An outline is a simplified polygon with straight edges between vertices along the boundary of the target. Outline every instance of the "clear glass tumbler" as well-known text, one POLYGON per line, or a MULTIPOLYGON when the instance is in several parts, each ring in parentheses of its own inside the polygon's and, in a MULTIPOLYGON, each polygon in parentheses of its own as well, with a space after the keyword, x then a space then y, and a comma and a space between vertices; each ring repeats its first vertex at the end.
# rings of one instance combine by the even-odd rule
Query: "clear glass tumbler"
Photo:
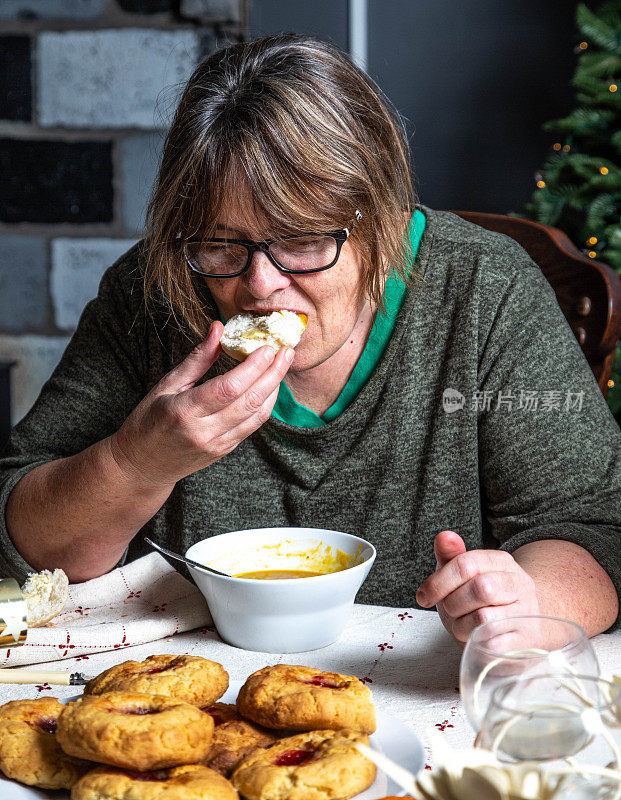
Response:
POLYGON ((568 620, 540 615, 510 617, 485 623, 474 629, 469 638, 462 656, 460 674, 460 691, 469 720, 474 730, 478 733, 493 692, 501 684, 511 679, 554 673, 578 674, 595 677, 599 677, 599 665, 590 641, 580 626, 568 620))
POLYGON ((561 673, 527 676, 506 681, 494 690, 484 716, 478 738, 478 746, 489 751, 504 763, 536 762, 554 798, 621 798, 621 686, 606 679, 565 672, 561 673))

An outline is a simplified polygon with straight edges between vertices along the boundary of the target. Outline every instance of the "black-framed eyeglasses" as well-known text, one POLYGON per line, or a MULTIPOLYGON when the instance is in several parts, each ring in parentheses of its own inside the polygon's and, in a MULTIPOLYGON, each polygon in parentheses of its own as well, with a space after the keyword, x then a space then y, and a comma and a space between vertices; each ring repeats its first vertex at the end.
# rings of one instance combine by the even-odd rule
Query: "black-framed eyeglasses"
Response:
POLYGON ((319 272, 328 269, 337 263, 344 243, 349 237, 354 226, 363 217, 358 209, 349 227, 328 233, 312 233, 296 234, 276 239, 257 242, 246 240, 225 238, 199 239, 191 239, 183 241, 183 249, 187 264, 193 272, 206 277, 235 277, 244 273, 249 267, 255 252, 262 251, 279 271, 288 274, 306 274, 319 272))

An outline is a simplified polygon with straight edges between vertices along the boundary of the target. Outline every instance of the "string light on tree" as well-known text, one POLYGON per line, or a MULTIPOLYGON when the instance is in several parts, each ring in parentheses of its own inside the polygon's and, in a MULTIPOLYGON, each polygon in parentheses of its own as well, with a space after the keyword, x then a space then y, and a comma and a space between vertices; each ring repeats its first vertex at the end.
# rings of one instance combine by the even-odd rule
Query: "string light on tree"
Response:
MULTIPOLYGON (((523 215, 540 223, 561 229, 582 250, 585 258, 599 260, 621 273, 621 109, 621 75, 619 65, 619 44, 621 40, 621 0, 594 0, 594 4, 581 0, 575 5, 577 33, 572 45, 577 60, 572 85, 575 89, 575 103, 572 111, 562 119, 555 119, 545 124, 544 129, 549 135, 550 148, 546 162, 534 176, 535 182, 531 202, 526 205, 523 215)), ((607 399, 612 412, 621 420, 621 345, 617 351, 607 399)))

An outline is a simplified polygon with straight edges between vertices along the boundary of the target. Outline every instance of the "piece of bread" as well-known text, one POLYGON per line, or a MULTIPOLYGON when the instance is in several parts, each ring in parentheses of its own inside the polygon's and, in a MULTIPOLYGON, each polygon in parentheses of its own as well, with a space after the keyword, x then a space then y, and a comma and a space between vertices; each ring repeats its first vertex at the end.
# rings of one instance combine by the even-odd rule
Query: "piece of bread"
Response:
POLYGON ((242 360, 255 350, 264 345, 268 345, 277 351, 282 347, 287 346, 294 347, 298 344, 307 324, 307 315, 286 310, 280 310, 264 315, 244 313, 234 316, 226 323, 220 344, 224 352, 238 360, 242 360))
POLYGON ((62 611, 68 599, 68 578, 62 569, 55 569, 54 571, 44 570, 38 573, 30 573, 22 588, 22 592, 27 603, 27 620, 29 628, 38 627, 44 625, 62 611))

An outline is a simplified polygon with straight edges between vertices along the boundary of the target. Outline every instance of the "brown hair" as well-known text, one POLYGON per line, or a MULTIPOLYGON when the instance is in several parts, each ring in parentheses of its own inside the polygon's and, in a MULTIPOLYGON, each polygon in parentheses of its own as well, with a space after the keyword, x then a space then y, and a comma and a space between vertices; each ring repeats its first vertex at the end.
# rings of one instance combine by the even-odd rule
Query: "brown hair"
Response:
POLYGON ((212 319, 177 243, 193 236, 212 237, 221 208, 232 197, 244 198, 248 213, 269 221, 271 237, 298 232, 327 232, 348 226, 357 209, 363 213, 349 240, 361 255, 366 270, 361 292, 382 306, 386 264, 391 266, 406 280, 411 257, 406 215, 414 211, 415 199, 407 139, 401 120, 371 79, 334 45, 309 37, 290 34, 230 45, 201 61, 188 81, 166 140, 161 165, 147 217, 145 289, 147 298, 156 288, 177 322, 183 321, 191 333, 204 337, 212 319))

